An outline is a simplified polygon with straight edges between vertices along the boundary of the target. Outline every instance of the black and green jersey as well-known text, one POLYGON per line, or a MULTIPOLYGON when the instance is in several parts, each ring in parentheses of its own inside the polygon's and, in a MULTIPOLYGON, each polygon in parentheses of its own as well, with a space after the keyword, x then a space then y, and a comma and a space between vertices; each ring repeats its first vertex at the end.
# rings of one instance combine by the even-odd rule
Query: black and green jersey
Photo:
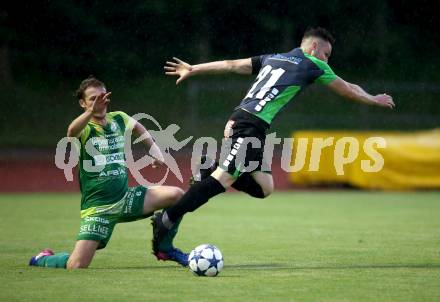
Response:
POLYGON ((128 188, 128 180, 127 169, 125 165, 124 140, 124 134, 126 129, 133 127, 134 121, 124 112, 119 111, 107 113, 106 117, 107 123, 105 126, 89 122, 80 135, 81 148, 80 146, 79 177, 80 189, 82 194, 81 207, 82 210, 102 205, 112 204, 122 199, 126 193, 128 188), (91 145, 99 152, 91 152, 91 145))
POLYGON ((332 70, 327 63, 303 52, 301 48, 296 48, 287 53, 264 55, 252 57, 252 66, 253 74, 259 74, 245 97, 236 109, 242 109, 266 121, 269 125, 281 109, 303 89, 314 82, 327 84, 336 79, 336 75, 332 70))

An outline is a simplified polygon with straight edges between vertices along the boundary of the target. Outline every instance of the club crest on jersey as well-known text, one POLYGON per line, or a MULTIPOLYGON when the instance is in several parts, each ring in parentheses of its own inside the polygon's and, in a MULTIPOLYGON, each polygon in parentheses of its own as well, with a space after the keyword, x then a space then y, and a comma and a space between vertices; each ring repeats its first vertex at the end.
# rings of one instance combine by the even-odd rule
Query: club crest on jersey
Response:
POLYGON ((117 132, 118 127, 116 123, 114 122, 112 122, 110 126, 111 131, 115 132, 116 130, 117 132))

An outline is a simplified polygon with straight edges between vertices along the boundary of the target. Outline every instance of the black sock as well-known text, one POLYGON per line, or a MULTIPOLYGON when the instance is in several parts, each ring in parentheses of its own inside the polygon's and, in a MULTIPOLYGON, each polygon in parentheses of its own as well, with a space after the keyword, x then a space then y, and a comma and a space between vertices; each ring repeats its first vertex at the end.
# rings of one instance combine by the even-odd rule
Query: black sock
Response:
POLYGON ((265 198, 264 193, 261 187, 254 179, 250 173, 243 173, 231 186, 237 190, 242 191, 247 193, 251 196, 258 198, 265 198))
POLYGON ((192 212, 207 202, 211 198, 221 193, 225 192, 225 188, 223 187, 221 183, 211 176, 196 184, 192 185, 186 193, 181 198, 178 203, 166 210, 168 217, 171 222, 175 222, 185 214, 188 212, 192 212))

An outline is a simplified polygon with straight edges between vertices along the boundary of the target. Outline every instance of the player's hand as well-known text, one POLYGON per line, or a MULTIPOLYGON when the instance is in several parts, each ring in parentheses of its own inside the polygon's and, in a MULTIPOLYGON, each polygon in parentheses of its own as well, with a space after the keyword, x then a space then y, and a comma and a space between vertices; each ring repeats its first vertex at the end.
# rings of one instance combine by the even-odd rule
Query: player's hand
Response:
POLYGON ((375 105, 382 107, 386 107, 392 109, 396 106, 395 105, 392 97, 386 94, 378 94, 380 95, 375 95, 374 98, 375 105))
POLYGON ((164 65, 165 74, 168 75, 175 75, 179 77, 176 82, 176 85, 180 83, 182 81, 189 77, 192 67, 191 65, 173 56, 173 60, 176 62, 171 61, 167 61, 165 67, 164 65))
POLYGON ((94 101, 92 106, 91 109, 93 113, 98 113, 103 111, 110 101, 110 99, 108 98, 111 94, 111 92, 107 92, 109 93, 103 93, 97 96, 94 101))

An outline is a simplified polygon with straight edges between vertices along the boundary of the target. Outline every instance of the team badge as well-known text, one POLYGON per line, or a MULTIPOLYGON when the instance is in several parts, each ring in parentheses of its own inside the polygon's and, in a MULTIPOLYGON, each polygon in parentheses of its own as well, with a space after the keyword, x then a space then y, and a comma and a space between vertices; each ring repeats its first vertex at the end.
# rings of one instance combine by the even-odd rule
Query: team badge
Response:
POLYGON ((110 126, 111 130, 111 131, 115 132, 118 128, 115 122, 112 122, 110 126))

